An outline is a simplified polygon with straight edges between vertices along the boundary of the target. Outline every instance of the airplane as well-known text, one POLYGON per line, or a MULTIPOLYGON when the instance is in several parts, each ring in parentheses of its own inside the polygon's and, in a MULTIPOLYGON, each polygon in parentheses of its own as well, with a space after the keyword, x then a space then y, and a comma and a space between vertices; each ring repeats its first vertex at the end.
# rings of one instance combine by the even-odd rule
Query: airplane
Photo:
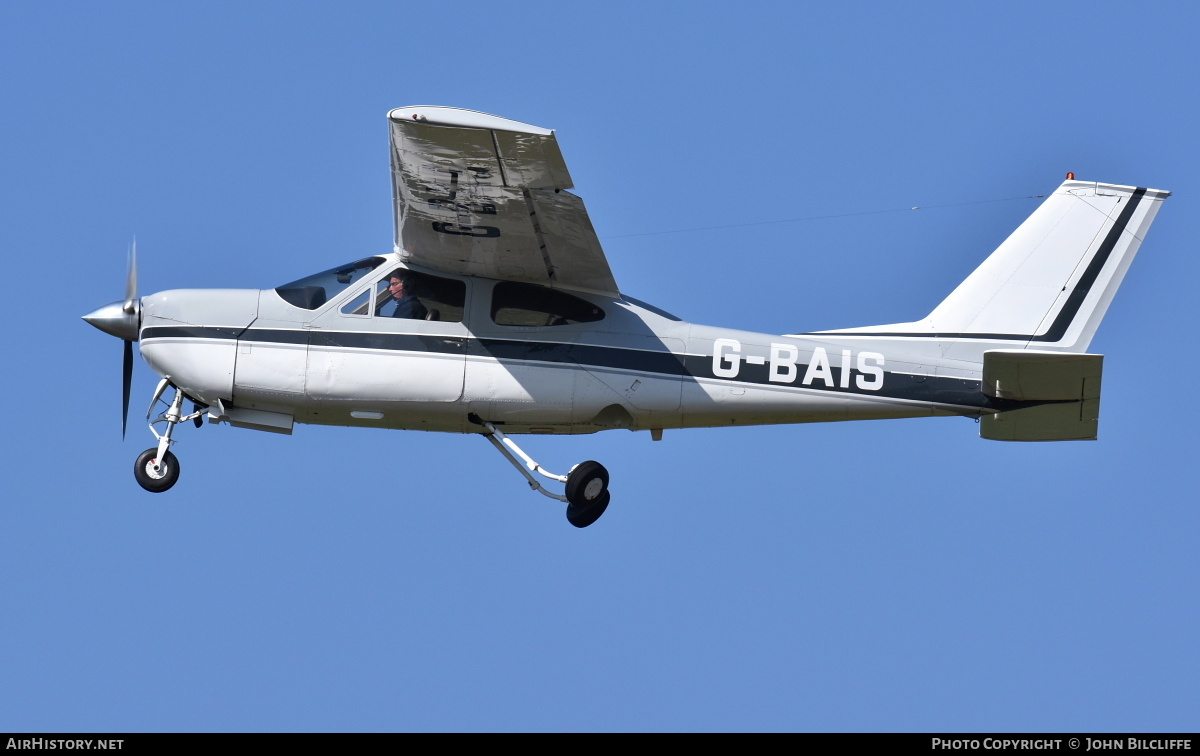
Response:
POLYGON ((620 291, 564 161, 554 131, 476 111, 437 106, 392 109, 388 117, 395 220, 393 249, 266 289, 170 290, 138 297, 136 242, 130 254, 125 297, 84 316, 86 322, 124 341, 122 438, 128 417, 134 341, 146 363, 160 376, 146 418, 164 401, 166 408, 149 425, 158 443, 136 457, 137 484, 149 492, 166 492, 179 478, 180 464, 170 449, 179 423, 226 423, 235 427, 290 435, 295 423, 482 434, 536 490, 566 505, 567 520, 579 529, 593 524, 610 505, 609 472, 592 459, 557 475, 538 464, 510 437, 523 434, 585 434, 614 429, 647 431, 658 441, 667 429, 942 416, 976 417, 981 438, 1013 441, 1085 440, 1097 438, 1103 356, 1086 349, 1169 191, 1077 180, 1071 174, 988 258, 924 318, 912 322, 778 335, 690 323, 620 291), (533 473, 564 485, 562 495, 544 487, 533 473))

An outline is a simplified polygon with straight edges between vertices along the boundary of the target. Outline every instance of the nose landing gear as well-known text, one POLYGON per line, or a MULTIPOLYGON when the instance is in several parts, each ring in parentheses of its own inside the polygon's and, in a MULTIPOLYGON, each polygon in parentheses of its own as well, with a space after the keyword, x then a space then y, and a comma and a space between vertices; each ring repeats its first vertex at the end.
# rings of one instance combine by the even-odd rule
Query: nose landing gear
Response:
POLYGON ((608 471, 600 463, 590 460, 577 465, 565 476, 552 473, 544 469, 491 423, 472 415, 471 420, 487 429, 485 437, 527 480, 531 488, 548 497, 568 504, 565 516, 574 527, 583 528, 593 524, 606 510, 610 500, 608 471), (530 473, 531 471, 565 484, 565 496, 552 493, 544 488, 530 473), (517 460, 518 456, 524 461, 524 466, 517 460))
POLYGON ((145 450, 138 456, 134 466, 134 475, 137 482, 146 491, 158 493, 168 490, 177 482, 180 471, 180 465, 175 455, 168 450, 169 445, 173 443, 172 435, 176 424, 190 420, 199 420, 204 413, 198 406, 192 414, 181 416, 184 394, 167 379, 163 379, 157 387, 147 415, 147 420, 166 388, 170 387, 175 389, 175 395, 168 408, 163 414, 150 423, 150 430, 158 440, 158 445, 145 450), (154 427, 159 422, 167 424, 164 432, 160 434, 154 427))

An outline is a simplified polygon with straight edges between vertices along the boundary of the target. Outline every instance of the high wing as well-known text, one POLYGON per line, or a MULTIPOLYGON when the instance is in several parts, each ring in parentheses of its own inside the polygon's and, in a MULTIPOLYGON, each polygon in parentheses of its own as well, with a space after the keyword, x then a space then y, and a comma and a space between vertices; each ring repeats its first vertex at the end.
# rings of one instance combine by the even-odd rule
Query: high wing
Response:
POLYGON ((396 249, 405 261, 450 273, 541 284, 619 296, 617 285, 581 199, 565 190, 573 186, 553 131, 470 110, 431 106, 397 108, 389 113, 396 249))

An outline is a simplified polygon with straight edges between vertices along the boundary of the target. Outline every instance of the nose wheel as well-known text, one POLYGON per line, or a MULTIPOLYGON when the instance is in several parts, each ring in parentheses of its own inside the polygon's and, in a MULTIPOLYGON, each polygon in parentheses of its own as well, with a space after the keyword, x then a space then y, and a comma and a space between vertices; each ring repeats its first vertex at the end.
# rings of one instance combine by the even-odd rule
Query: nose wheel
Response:
POLYGON ((171 488, 178 480, 180 468, 179 463, 174 454, 169 451, 165 452, 160 463, 158 447, 152 447, 141 453, 135 462, 134 469, 134 475, 137 482, 143 489, 153 493, 163 492, 171 488))

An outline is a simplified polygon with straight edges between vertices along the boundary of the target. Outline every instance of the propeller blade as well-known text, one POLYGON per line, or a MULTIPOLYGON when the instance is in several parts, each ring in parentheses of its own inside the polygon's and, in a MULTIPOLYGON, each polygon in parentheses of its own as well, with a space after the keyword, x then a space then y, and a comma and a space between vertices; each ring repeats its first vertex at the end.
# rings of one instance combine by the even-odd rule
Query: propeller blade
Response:
POLYGON ((125 312, 132 312, 133 303, 137 295, 137 258, 136 237, 130 249, 128 265, 125 298, 125 312))
POLYGON ((123 394, 122 417, 122 441, 125 438, 133 368, 133 342, 126 340, 124 344, 123 367, 123 394))

